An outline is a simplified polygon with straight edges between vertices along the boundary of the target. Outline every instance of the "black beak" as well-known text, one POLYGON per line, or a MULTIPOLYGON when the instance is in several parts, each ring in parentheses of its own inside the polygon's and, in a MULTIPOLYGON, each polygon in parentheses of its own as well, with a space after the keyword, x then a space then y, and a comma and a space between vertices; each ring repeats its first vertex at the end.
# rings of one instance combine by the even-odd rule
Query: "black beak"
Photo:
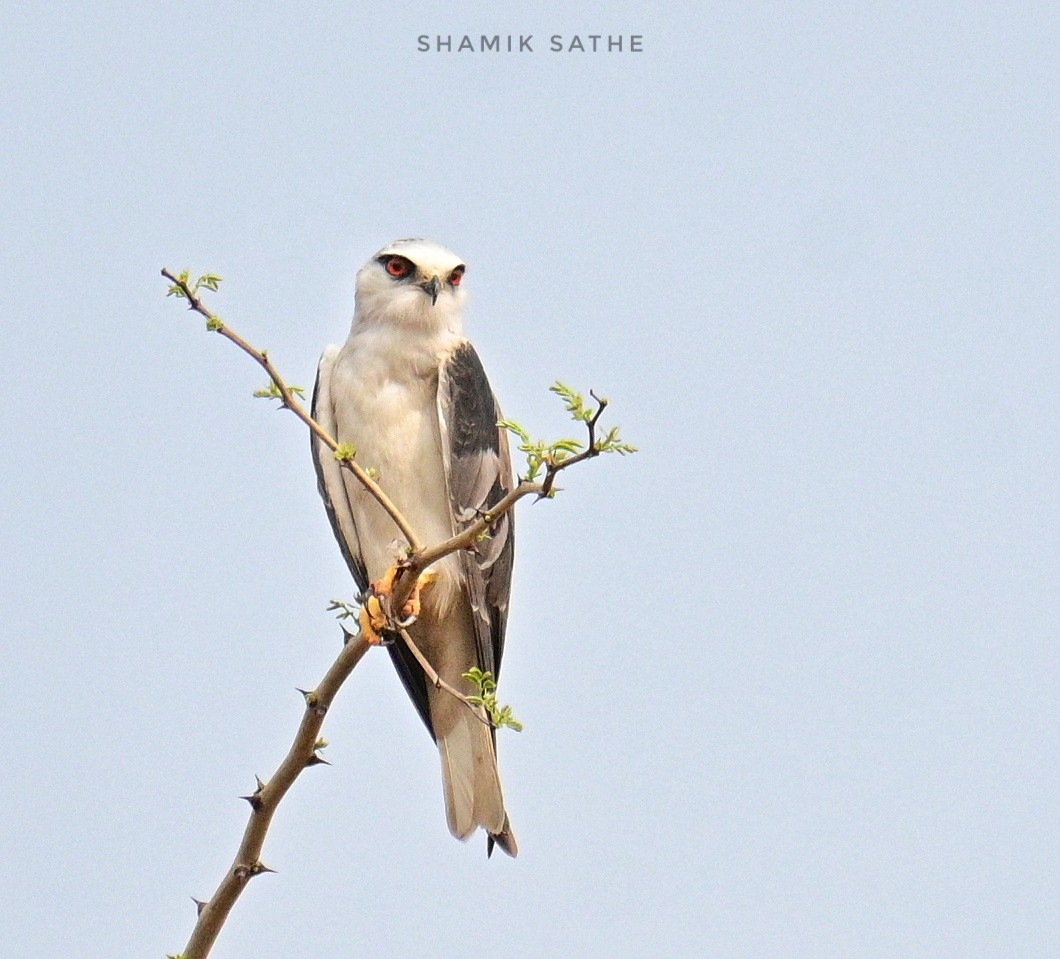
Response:
POLYGON ((441 283, 438 277, 433 277, 427 282, 422 284, 421 287, 431 298, 432 302, 432 306, 436 304, 437 299, 441 289, 441 283))

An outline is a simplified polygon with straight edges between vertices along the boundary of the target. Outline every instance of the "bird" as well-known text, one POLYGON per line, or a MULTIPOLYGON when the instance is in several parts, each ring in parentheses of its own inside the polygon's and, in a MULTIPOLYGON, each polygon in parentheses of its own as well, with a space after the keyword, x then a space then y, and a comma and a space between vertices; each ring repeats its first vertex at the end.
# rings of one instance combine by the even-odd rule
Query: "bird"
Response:
MULTIPOLYGON (((485 514, 514 487, 511 459, 501 411, 476 351, 463 332, 466 263, 449 249, 423 238, 405 238, 383 247, 357 272, 353 323, 344 346, 327 346, 319 361, 311 415, 339 444, 352 444, 357 462, 371 474, 426 546, 439 545, 485 514)), ((479 692, 463 674, 476 667, 498 679, 505 640, 514 552, 514 517, 510 511, 495 518, 487 536, 433 564, 417 583, 415 619, 407 631, 442 680, 468 696, 479 692)), ((379 622, 380 635, 362 609, 362 632, 370 642, 384 642, 409 697, 438 747, 448 830, 464 841, 480 828, 486 832, 488 856, 496 845, 513 858, 519 850, 505 806, 497 764, 495 732, 458 698, 431 682, 403 640, 379 622)), ((362 596, 387 588, 410 545, 390 516, 320 438, 313 435, 312 448, 319 489, 338 544, 362 596)))

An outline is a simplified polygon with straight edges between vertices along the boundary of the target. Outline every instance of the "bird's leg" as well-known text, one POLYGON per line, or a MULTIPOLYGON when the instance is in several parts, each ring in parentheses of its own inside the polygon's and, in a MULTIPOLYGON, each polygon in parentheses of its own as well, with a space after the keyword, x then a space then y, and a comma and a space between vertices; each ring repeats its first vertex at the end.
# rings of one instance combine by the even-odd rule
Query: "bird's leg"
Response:
MULTIPOLYGON (((388 615, 389 599, 393 592, 397 576, 405 567, 401 564, 395 564, 378 580, 372 583, 358 617, 362 633, 367 642, 372 645, 379 645, 385 643, 382 634, 391 624, 388 615)), ((400 620, 395 624, 403 628, 411 625, 418 618, 421 608, 420 592, 434 581, 436 574, 432 572, 425 572, 419 576, 408 599, 403 606, 400 620)))

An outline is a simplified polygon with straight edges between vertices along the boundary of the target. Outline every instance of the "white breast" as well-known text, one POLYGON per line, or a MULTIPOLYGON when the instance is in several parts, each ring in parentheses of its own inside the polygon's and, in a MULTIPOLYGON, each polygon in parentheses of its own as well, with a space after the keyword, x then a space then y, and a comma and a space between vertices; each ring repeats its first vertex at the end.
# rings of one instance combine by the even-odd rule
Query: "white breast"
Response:
MULTIPOLYGON (((356 460, 364 469, 375 469, 377 482, 398 507, 424 545, 433 546, 454 534, 442 456, 437 404, 438 369, 442 360, 461 340, 449 333, 429 338, 391 328, 355 330, 336 358, 330 383, 339 443, 352 443, 357 451, 356 460)), ((403 554, 407 544, 391 519, 352 475, 344 475, 362 554, 371 582, 380 578, 403 554)), ((434 604, 448 608, 459 587, 459 562, 453 555, 435 566, 440 580, 431 591, 434 604)))

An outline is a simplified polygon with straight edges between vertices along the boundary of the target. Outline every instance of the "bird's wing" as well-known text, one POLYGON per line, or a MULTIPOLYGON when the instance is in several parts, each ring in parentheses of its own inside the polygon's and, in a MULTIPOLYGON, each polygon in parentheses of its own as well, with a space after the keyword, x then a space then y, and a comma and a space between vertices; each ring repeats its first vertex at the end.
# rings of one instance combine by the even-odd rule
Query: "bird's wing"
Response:
MULTIPOLYGON (((318 488, 340 548, 359 590, 364 593, 368 586, 367 570, 362 556, 352 511, 342 473, 342 468, 330 449, 316 436, 311 434, 312 453, 318 480, 318 488)), ((330 388, 332 367, 341 347, 332 345, 326 348, 319 362, 311 409, 312 416, 334 439, 339 439, 333 401, 330 388)))
MULTIPOLYGON (((465 341, 442 362, 439 372, 438 405, 442 453, 455 529, 459 531, 488 511, 514 487, 507 432, 498 426, 502 414, 473 345, 465 341)), ((495 521, 489 536, 460 554, 471 607, 480 668, 499 676, 504 643, 514 551, 514 514, 510 511, 495 521)))

